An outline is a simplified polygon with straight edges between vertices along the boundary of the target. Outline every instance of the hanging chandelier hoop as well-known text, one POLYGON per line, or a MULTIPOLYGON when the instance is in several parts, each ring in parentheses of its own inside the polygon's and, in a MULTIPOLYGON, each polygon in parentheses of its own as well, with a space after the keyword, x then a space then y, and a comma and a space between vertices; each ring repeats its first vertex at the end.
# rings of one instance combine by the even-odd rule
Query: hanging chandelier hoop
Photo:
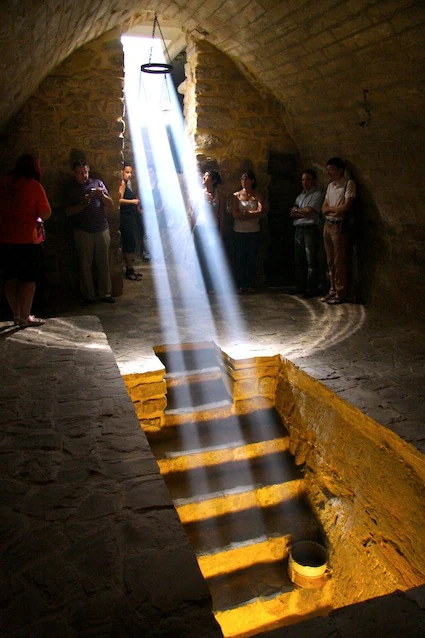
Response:
POLYGON ((151 62, 141 65, 141 72, 153 74, 164 74, 171 73, 173 69, 173 65, 166 63, 160 63, 151 62))
POLYGON ((141 72, 145 73, 156 74, 167 74, 172 72, 173 68, 166 44, 162 33, 156 13, 155 12, 154 18, 152 34, 152 40, 156 39, 155 38, 155 31, 157 26, 158 28, 162 43, 163 49, 168 59, 168 63, 164 62, 151 62, 153 46, 151 48, 148 63, 141 65, 141 72))

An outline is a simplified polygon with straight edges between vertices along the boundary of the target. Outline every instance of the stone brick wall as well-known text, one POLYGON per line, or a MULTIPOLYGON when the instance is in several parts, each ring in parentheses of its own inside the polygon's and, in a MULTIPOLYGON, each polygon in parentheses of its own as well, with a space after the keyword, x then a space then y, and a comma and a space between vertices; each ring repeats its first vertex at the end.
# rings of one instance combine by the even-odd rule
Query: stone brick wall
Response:
POLYGON ((119 222, 118 192, 122 159, 123 71, 123 57, 120 33, 116 30, 106 34, 75 52, 41 83, 38 89, 16 116, 11 119, 0 138, 0 173, 8 172, 21 152, 32 152, 40 157, 43 170, 43 180, 53 211, 52 217, 45 223, 47 239, 45 248, 46 260, 47 293, 51 304, 79 297, 78 268, 72 236, 71 224, 64 214, 64 190, 70 179, 72 162, 80 157, 86 159, 91 167, 91 175, 100 177, 105 183, 115 204, 114 210, 109 214, 111 229, 111 272, 113 284, 113 292, 116 296, 122 292, 122 272, 118 230, 119 222))
POLYGON ((279 355, 260 356, 237 360, 222 351, 222 368, 225 375, 229 393, 233 400, 235 412, 241 414, 253 410, 274 407, 280 359, 279 355))
POLYGON ((406 590, 423 584, 425 564, 424 537, 424 510, 421 504, 425 467, 424 456, 413 447, 338 396, 283 357, 277 379, 275 403, 277 411, 288 428, 290 439, 290 451, 295 457, 297 464, 302 465, 309 498, 329 538, 334 576, 341 584, 334 600, 339 605, 349 604, 356 601, 384 594, 393 589, 406 590), (339 577, 344 573, 350 573, 350 578, 339 577))
POLYGON ((201 167, 215 165, 222 175, 224 191, 229 194, 240 188, 240 176, 243 169, 252 168, 256 174, 259 186, 267 199, 268 175, 268 159, 270 150, 285 153, 298 153, 297 149, 286 129, 282 116, 282 107, 267 90, 261 90, 247 79, 233 61, 205 40, 190 40, 187 49, 186 79, 184 89, 184 111, 188 133, 193 141, 198 161, 201 167))
POLYGON ((165 376, 166 370, 163 368, 155 371, 140 373, 133 373, 124 375, 124 381, 129 395, 134 405, 136 413, 142 428, 147 432, 157 430, 164 426, 165 420, 164 412, 167 405, 166 395, 167 391, 165 376))
MULTIPOLYGON (((278 205, 270 200, 270 186, 276 187, 271 181, 271 175, 276 167, 270 163, 270 157, 294 157, 297 164, 299 160, 298 150, 287 130, 283 118, 282 105, 250 75, 243 65, 237 65, 233 60, 206 41, 190 39, 186 50, 187 60, 185 67, 186 80, 180 90, 184 93, 184 113, 188 133, 193 143, 200 169, 215 168, 220 172, 223 181, 222 186, 227 205, 227 214, 224 231, 224 244, 232 262, 233 246, 232 237, 233 219, 231 213, 232 193, 240 189, 240 174, 247 169, 254 170, 265 205, 267 216, 261 220, 261 237, 260 254, 257 263, 257 284, 272 283, 272 275, 282 283, 282 270, 289 272, 288 265, 292 257, 292 239, 288 242, 282 230, 285 225, 283 218, 289 217, 289 210, 295 197, 293 187, 280 192, 278 205), (286 268, 281 263, 283 250, 285 254, 286 268)), ((299 192, 299 179, 297 174, 295 187, 299 192)), ((292 237, 291 220, 287 235, 292 237)))

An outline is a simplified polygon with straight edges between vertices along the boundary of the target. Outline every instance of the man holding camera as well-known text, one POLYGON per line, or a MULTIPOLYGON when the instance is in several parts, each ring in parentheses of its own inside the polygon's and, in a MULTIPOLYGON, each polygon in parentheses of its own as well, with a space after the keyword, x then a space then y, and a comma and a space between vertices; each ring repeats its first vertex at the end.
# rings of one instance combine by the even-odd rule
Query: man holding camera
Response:
POLYGON ((106 210, 113 208, 113 202, 103 182, 99 179, 90 179, 89 174, 89 165, 83 160, 76 160, 72 167, 74 178, 68 193, 68 204, 65 210, 67 216, 72 217, 74 234, 80 270, 80 287, 84 303, 94 303, 97 297, 102 301, 108 303, 114 303, 111 293, 111 282, 109 266, 110 233, 106 210), (92 266, 95 265, 97 273, 98 294, 96 297, 92 266))

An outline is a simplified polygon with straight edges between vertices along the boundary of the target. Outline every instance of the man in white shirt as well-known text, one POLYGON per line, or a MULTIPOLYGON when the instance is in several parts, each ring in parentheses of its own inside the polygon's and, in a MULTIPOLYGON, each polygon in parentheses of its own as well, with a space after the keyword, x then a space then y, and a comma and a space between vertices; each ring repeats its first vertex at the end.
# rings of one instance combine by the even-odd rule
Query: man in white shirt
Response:
POLYGON ((296 288, 297 292, 303 293, 305 297, 311 297, 316 295, 319 281, 319 261, 318 257, 320 237, 319 230, 319 218, 325 194, 318 190, 316 183, 317 177, 315 170, 307 169, 302 173, 302 181, 303 191, 296 199, 295 204, 290 213, 293 219, 294 233, 294 253, 296 288))
POLYGON ((345 163, 340 157, 334 157, 327 162, 326 169, 328 175, 332 180, 327 189, 322 210, 325 219, 323 235, 328 267, 330 282, 330 288, 328 294, 321 298, 322 301, 332 305, 343 303, 347 301, 348 281, 349 235, 344 226, 343 222, 350 212, 356 195, 356 186, 354 181, 344 177, 345 163))

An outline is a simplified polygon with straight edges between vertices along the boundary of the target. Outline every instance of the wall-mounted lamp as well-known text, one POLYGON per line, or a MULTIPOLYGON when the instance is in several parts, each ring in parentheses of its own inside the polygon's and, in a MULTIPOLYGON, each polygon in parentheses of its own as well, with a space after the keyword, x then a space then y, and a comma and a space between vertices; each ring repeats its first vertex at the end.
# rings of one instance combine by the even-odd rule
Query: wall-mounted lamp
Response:
POLYGON ((367 118, 357 123, 358 125, 359 126, 363 128, 367 127, 370 122, 371 118, 371 110, 367 95, 369 91, 367 89, 363 89, 363 104, 365 112, 367 116, 367 118))

